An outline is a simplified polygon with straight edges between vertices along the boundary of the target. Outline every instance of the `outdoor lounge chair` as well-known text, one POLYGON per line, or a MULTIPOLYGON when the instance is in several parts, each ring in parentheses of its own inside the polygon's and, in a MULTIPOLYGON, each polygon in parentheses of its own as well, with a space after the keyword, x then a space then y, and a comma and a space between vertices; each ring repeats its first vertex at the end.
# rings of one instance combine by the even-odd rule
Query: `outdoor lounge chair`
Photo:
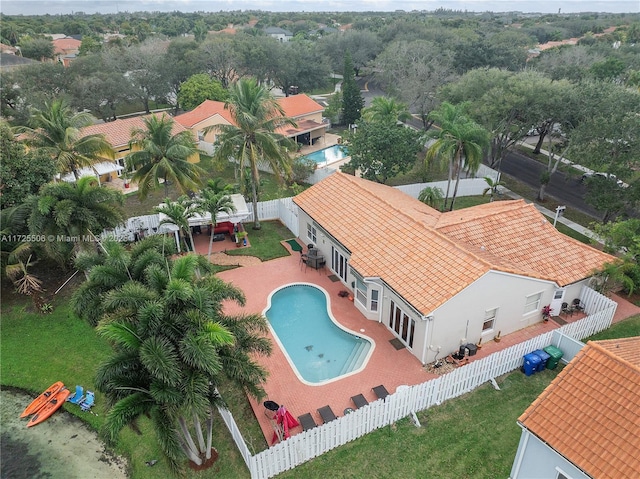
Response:
POLYGON ((331 421, 337 419, 336 415, 334 413, 330 407, 331 406, 327 405, 318 409, 318 412, 322 418, 324 423, 330 422, 331 421))
POLYGON ((356 408, 360 408, 369 404, 365 397, 361 394, 357 394, 359 395, 353 396, 351 398, 352 402, 355 404, 356 408))
POLYGON ((89 391, 87 391, 85 398, 80 404, 82 411, 89 411, 94 404, 95 400, 95 396, 93 392, 89 391))
POLYGON ((84 390, 82 386, 78 385, 77 384, 75 393, 69 396, 66 401, 75 404, 80 404, 84 399, 84 390))
POLYGON ((389 393, 383 384, 378 386, 372 388, 372 389, 378 398, 378 399, 382 399, 386 398, 389 394, 389 393))
POLYGON ((306 431, 314 428, 318 426, 317 425, 314 420, 310 413, 307 413, 300 416, 298 416, 298 420, 301 425, 302 425, 303 431, 306 431))

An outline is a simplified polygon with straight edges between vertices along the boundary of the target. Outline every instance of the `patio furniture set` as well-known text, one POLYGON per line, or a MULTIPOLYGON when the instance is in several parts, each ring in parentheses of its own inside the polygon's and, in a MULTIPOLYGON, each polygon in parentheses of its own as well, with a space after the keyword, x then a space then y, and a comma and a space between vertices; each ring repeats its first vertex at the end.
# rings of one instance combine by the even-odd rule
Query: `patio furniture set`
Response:
MULTIPOLYGON (((318 426, 310 413, 306 413, 298 417, 298 422, 302 425, 303 431, 306 431, 314 428, 318 426)), ((325 405, 317 410, 321 417, 324 423, 337 419, 337 417, 329 405, 325 405)), ((357 409, 368 405, 369 403, 362 393, 357 395, 352 396, 351 399, 357 409)), ((384 385, 380 385, 373 388, 372 389, 377 398, 384 400, 389 394, 384 385)), ((352 413, 355 409, 349 408, 344 409, 344 415, 352 413)))

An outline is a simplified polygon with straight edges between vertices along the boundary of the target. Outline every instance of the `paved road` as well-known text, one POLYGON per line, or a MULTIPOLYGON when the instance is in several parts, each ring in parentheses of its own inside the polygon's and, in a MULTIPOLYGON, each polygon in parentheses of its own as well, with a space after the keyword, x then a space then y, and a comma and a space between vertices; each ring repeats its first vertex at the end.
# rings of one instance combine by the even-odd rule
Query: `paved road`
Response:
MULTIPOLYGON (((547 187, 546 193, 558 200, 558 201, 592 216, 596 219, 600 219, 601 215, 584 201, 586 190, 585 186, 580 181, 580 177, 572 177, 560 171, 552 175, 551 180, 547 187)), ((509 152, 502 164, 501 169, 503 173, 513 177, 531 187, 537 190, 539 187, 541 175, 545 168, 542 164, 519 153, 515 152, 509 152)))

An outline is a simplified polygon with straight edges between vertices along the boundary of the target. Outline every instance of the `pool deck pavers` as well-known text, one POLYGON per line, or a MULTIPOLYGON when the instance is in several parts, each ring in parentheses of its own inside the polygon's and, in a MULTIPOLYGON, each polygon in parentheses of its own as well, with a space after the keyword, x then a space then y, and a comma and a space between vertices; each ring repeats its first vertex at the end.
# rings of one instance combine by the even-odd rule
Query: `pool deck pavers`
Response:
MULTIPOLYGON (((232 256, 228 264, 237 264, 243 267, 218 273, 219 277, 241 289, 247 300, 244 308, 234 303, 225 303, 225 312, 229 314, 248 313, 263 313, 266 307, 269 294, 284 285, 301 282, 319 286, 329 293, 332 316, 343 326, 357 334, 365 335, 376 343, 365 369, 324 385, 310 386, 300 381, 272 336, 273 351, 270 357, 258 357, 258 362, 270 372, 264 387, 267 395, 263 400, 270 400, 287 407, 294 417, 310 413, 318 425, 323 423, 322 419, 316 410, 328 404, 337 416, 342 416, 345 408, 355 408, 350 397, 361 394, 370 402, 377 400, 372 388, 381 384, 392 394, 399 385, 415 385, 437 377, 426 370, 418 360, 405 348, 398 350, 389 342, 395 338, 383 323, 366 319, 357 309, 348 297, 340 297, 337 293, 347 288, 339 281, 333 282, 328 278, 332 273, 328 268, 318 271, 300 263, 300 256, 284 241, 283 245, 292 255, 265 262, 253 258, 232 256)), ((557 321, 542 322, 503 337, 500 342, 490 341, 482 346, 471 360, 477 360, 495 352, 559 327, 557 321)), ((269 445, 273 436, 273 427, 262 404, 250 398, 251 405, 269 445)), ((614 318, 614 323, 640 312, 640 308, 615 295, 610 296, 619 304, 614 318)), ((234 244, 228 241, 214 243, 217 254, 213 262, 221 265, 225 249, 235 248, 234 244)), ((206 255, 208 246, 206 234, 196 238, 196 251, 206 255)), ((576 314, 565 319, 569 322, 579 320, 582 316, 576 314)), ((302 431, 302 426, 290 430, 293 435, 302 431)))

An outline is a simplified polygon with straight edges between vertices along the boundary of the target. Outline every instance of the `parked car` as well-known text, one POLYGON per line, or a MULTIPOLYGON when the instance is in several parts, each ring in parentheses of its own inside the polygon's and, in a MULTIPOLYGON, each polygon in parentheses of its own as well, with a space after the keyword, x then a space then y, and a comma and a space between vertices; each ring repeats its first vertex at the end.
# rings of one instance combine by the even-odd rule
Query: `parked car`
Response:
POLYGON ((615 181, 618 186, 624 187, 628 186, 621 180, 616 177, 616 175, 610 173, 596 172, 585 172, 582 176, 582 180, 583 182, 592 177, 596 176, 609 179, 615 181))

